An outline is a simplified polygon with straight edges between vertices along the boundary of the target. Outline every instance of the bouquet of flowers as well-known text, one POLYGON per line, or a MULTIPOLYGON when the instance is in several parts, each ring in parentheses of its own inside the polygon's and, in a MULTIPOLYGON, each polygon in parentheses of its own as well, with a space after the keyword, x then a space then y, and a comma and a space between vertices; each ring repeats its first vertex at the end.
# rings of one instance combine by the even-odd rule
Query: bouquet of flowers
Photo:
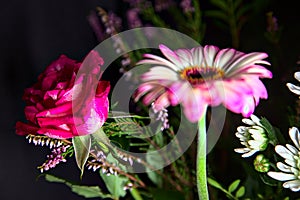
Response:
MULTIPOLYGON (((16 133, 26 137, 29 143, 49 148, 51 152, 44 163, 37 167, 48 181, 65 184, 75 193, 86 198, 111 199, 153 199, 157 200, 168 199, 295 199, 300 188, 300 134, 297 128, 299 114, 295 108, 290 108, 290 129, 282 133, 264 117, 257 117, 254 113, 261 99, 268 99, 268 93, 262 79, 271 79, 278 71, 278 63, 274 59, 268 62, 268 54, 263 52, 248 52, 241 50, 241 31, 251 12, 256 1, 248 3, 238 0, 210 0, 210 8, 201 9, 199 0, 166 1, 124 0, 127 6, 125 23, 116 14, 99 7, 88 16, 88 20, 100 43, 80 62, 71 59, 63 55, 51 63, 38 78, 37 83, 26 89, 23 98, 26 103, 25 110, 26 122, 16 122, 16 133), (84 185, 51 174, 51 169, 62 163, 74 158, 79 169, 78 176, 84 179, 85 171, 90 169, 105 185, 84 185), (221 48, 214 45, 203 45, 206 35, 207 21, 224 31, 228 31, 231 38, 229 48, 221 48), (225 141, 231 131, 231 127, 235 128, 235 145, 218 143, 218 139, 225 141), (239 171, 232 176, 221 169, 225 162, 231 162, 230 168, 239 171), (237 127, 233 119, 241 115, 245 118, 241 121, 245 124, 237 127)), ((278 50, 282 30, 272 12, 266 14, 267 27, 263 35, 271 46, 278 50)), ((300 96, 300 88, 288 82, 286 89, 300 96)), ((295 72, 295 78, 300 81, 300 72, 295 72)))

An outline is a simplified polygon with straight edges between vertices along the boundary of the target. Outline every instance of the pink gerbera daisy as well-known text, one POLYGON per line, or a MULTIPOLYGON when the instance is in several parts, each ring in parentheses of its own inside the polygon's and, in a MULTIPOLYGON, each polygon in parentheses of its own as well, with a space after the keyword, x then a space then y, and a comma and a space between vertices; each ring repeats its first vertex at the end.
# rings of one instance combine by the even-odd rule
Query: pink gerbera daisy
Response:
POLYGON ((161 44, 159 48, 162 53, 167 59, 155 55, 149 54, 144 55, 145 59, 136 64, 150 64, 155 65, 141 77, 143 82, 138 89, 135 98, 136 101, 144 95, 143 103, 148 105, 154 102, 157 109, 162 109, 171 105, 174 106, 179 104, 183 105, 185 116, 192 122, 196 122, 201 118, 205 111, 207 106, 217 106, 222 104, 228 109, 236 113, 240 113, 245 117, 249 117, 254 111, 255 106, 257 106, 260 98, 266 99, 268 95, 265 87, 259 78, 272 78, 272 73, 260 64, 270 65, 270 63, 264 60, 268 55, 265 53, 260 53, 256 52, 247 54, 230 48, 224 49, 220 49, 216 46, 208 45, 204 47, 201 46, 190 49, 180 49, 173 51, 161 44))

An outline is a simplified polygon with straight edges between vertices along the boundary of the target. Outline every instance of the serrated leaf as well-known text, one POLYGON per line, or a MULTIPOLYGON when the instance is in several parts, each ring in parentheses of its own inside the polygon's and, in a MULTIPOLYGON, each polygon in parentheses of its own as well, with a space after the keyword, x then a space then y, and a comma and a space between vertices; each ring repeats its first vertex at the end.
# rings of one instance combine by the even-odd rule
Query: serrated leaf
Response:
POLYGON ((210 185, 218 189, 224 190, 224 188, 220 185, 222 184, 220 184, 216 181, 215 180, 208 177, 207 180, 210 185))
POLYGON ((103 193, 99 187, 97 186, 86 186, 73 184, 70 182, 52 175, 46 173, 45 178, 48 182, 61 183, 62 183, 70 187, 73 192, 86 198, 98 198, 96 197, 103 198, 111 198, 111 195, 103 193))
POLYGON ((238 179, 236 180, 229 185, 228 190, 230 193, 231 193, 236 190, 240 183, 240 180, 238 179))
POLYGON ((83 135, 85 136, 81 136, 73 137, 72 142, 74 147, 75 157, 77 165, 81 171, 81 173, 80 177, 82 177, 84 171, 84 167, 87 160, 88 159, 91 146, 91 136, 89 135, 83 135))
POLYGON ((245 192, 245 187, 243 186, 241 186, 237 191, 235 195, 238 199, 239 198, 243 196, 244 196, 245 192))

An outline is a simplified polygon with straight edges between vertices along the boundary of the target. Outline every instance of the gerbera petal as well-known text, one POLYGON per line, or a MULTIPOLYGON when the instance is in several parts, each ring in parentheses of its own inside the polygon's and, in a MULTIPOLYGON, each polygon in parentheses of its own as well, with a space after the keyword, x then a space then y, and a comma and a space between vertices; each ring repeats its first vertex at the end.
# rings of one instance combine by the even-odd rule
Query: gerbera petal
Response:
POLYGON ((192 47, 191 51, 193 59, 193 64, 196 66, 202 66, 203 58, 203 50, 202 46, 197 47, 193 48, 192 47))
POLYGON ((156 67, 152 67, 149 72, 144 73, 141 77, 142 80, 145 81, 161 80, 165 80, 176 81, 178 80, 178 75, 172 70, 171 70, 168 68, 160 66, 154 66, 156 67))
POLYGON ((165 90, 162 86, 161 88, 157 88, 149 92, 145 95, 143 99, 143 103, 146 105, 148 105, 155 101, 159 96, 165 92, 165 90))
POLYGON ((190 90, 186 92, 186 96, 183 100, 184 111, 185 115, 189 121, 193 122, 197 122, 203 115, 207 105, 203 102, 202 97, 199 90, 191 89, 190 90))
POLYGON ((215 58, 213 66, 217 67, 218 68, 222 68, 222 69, 227 67, 232 61, 233 63, 233 59, 237 51, 233 49, 227 48, 228 49, 223 49, 219 51, 215 58))
POLYGON ((179 49, 174 52, 178 55, 178 56, 181 62, 181 65, 185 67, 192 66, 194 66, 193 58, 190 50, 186 49, 179 49))
POLYGON ((267 57, 268 57, 268 55, 264 53, 255 52, 253 53, 245 54, 243 55, 235 61, 229 66, 226 69, 226 73, 233 73, 231 72, 236 70, 236 68, 237 68, 254 64, 257 62, 255 61, 259 61, 267 57))
POLYGON ((257 77, 266 78, 272 78, 272 72, 266 69, 266 68, 259 65, 254 65, 254 64, 252 65, 248 65, 244 67, 238 68, 240 69, 235 70, 230 73, 228 73, 228 76, 235 76, 237 74, 251 74, 259 76, 257 77))
POLYGON ((180 67, 179 69, 181 69, 185 67, 185 66, 181 59, 177 54, 177 53, 173 51, 164 45, 160 43, 159 48, 165 57, 169 59, 171 62, 175 64, 175 66, 180 67))
POLYGON ((191 87, 189 83, 187 82, 174 82, 168 89, 168 94, 170 101, 171 105, 173 105, 174 106, 179 104, 185 96, 190 89, 191 87))
POLYGON ((148 59, 142 60, 138 62, 137 61, 137 65, 146 64, 151 64, 164 65, 169 67, 175 71, 177 71, 181 69, 178 66, 171 62, 161 57, 155 55, 149 54, 144 54, 145 59, 146 58, 150 58, 153 60, 148 59))
POLYGON ((168 94, 166 93, 161 94, 159 97, 158 97, 154 103, 155 103, 155 109, 158 110, 158 111, 168 107, 170 104, 168 97, 168 94))
POLYGON ((204 48, 203 52, 204 54, 204 60, 207 68, 208 67, 213 67, 214 61, 216 55, 219 50, 219 48, 215 46, 211 45, 206 45, 204 48))

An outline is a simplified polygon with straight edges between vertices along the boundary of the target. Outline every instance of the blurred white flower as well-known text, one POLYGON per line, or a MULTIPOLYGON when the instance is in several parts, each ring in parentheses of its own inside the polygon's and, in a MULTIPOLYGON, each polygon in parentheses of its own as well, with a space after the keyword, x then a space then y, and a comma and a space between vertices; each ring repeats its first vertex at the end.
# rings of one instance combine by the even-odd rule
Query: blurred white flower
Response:
POLYGON ((285 159, 285 163, 279 162, 276 165, 278 169, 282 171, 283 172, 268 172, 268 175, 273 178, 280 181, 287 181, 283 183, 283 187, 285 188, 289 188, 291 191, 296 192, 300 191, 300 171, 299 173, 300 167, 300 134, 297 128, 294 127, 289 130, 289 135, 295 146, 295 147, 287 143, 285 147, 281 145, 277 145, 274 150, 282 157, 285 159))
POLYGON ((266 133, 265 130, 260 122, 260 119, 254 115, 251 115, 251 119, 243 119, 242 122, 250 126, 239 126, 235 135, 240 139, 241 144, 245 146, 244 148, 240 148, 234 149, 235 152, 244 154, 241 156, 244 157, 249 157, 256 153, 256 152, 265 150, 267 147, 269 141, 266 133))
MULTIPOLYGON (((290 83, 287 83, 287 87, 288 87, 290 91, 298 95, 300 95, 300 87, 290 83)), ((294 75, 295 79, 298 79, 296 80, 300 81, 300 72, 296 72, 294 75)))

